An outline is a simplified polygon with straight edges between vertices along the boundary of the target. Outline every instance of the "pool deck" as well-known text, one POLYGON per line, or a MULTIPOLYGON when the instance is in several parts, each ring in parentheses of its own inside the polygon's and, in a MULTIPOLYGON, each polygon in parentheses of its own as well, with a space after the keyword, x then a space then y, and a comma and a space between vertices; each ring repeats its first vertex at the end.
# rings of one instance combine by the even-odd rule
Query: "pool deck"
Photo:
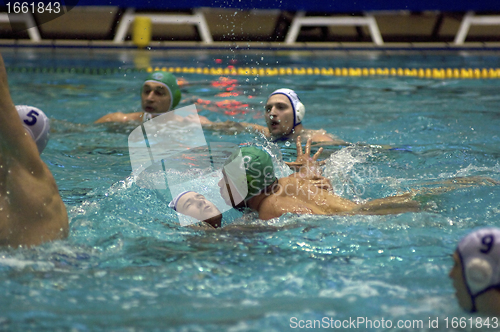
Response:
MULTIPOLYGON (((280 11, 281 10, 237 10, 226 8, 202 8, 179 12, 172 11, 134 12, 129 13, 129 9, 107 6, 75 7, 63 15, 36 26, 40 38, 36 42, 21 23, 13 23, 8 20, 0 21, 0 47, 14 47, 132 49, 138 48, 131 41, 134 32, 133 23, 136 16, 151 16, 151 41, 149 45, 150 49, 201 49, 205 50, 238 49, 261 49, 281 51, 301 50, 364 51, 385 51, 389 52, 410 51, 500 51, 500 12, 478 13, 425 11, 421 12, 397 11, 383 12, 321 14, 280 11), (296 38, 288 39, 295 19, 311 19, 310 14, 316 19, 331 20, 339 19, 343 23, 316 23, 311 26, 303 25, 298 29, 296 38), (463 23, 467 17, 490 19, 486 22, 470 24, 463 42, 456 42, 463 23), (176 22, 190 16, 199 14, 206 22, 206 35, 201 27, 195 23, 176 22), (369 26, 358 22, 368 17, 372 17, 382 40, 377 41, 369 26), (167 16, 171 23, 160 22, 167 16)), ((34 22, 42 22, 44 17, 33 15, 34 22)))
MULTIPOLYGON (((380 51, 392 53, 405 52, 419 52, 423 51, 434 52, 462 52, 466 51, 475 52, 500 52, 500 42, 468 42, 462 45, 456 45, 452 43, 440 42, 386 43, 383 45, 378 45, 368 42, 298 42, 291 44, 286 44, 282 42, 214 42, 210 44, 198 41, 152 41, 146 50, 202 50, 207 51, 234 50, 266 50, 278 52, 299 51, 329 51, 334 52, 357 51, 361 52, 380 51)), ((121 49, 140 50, 132 41, 126 41, 122 43, 115 43, 111 41, 95 40, 43 40, 39 42, 33 42, 27 39, 12 39, 8 40, 0 40, 0 48, 78 48, 109 49, 121 49)))

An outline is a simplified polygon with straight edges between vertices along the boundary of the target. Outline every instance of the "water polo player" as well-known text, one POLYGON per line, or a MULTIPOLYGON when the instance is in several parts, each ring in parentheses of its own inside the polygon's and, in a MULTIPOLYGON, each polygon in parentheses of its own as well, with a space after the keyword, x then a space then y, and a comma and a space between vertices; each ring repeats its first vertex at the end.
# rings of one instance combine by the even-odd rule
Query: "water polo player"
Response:
POLYGON ((287 177, 276 179, 270 155, 266 152, 256 147, 243 147, 234 152, 232 156, 227 160, 223 169, 223 177, 219 182, 221 195, 227 204, 234 207, 246 206, 258 212, 260 219, 266 220, 280 216, 286 213, 327 215, 338 214, 396 214, 406 212, 414 212, 419 210, 419 203, 412 199, 414 194, 410 193, 373 200, 363 204, 358 204, 335 194, 328 189, 327 180, 321 176, 318 162, 316 161, 323 149, 319 149, 311 159, 310 150, 312 140, 309 137, 306 147, 306 153, 302 152, 300 135, 297 139, 297 161, 293 164, 302 166, 298 167, 299 171, 287 177))
POLYGON ((41 111, 32 107, 20 107, 19 114, 13 103, 10 94, 3 59, 0 55, 0 244, 15 247, 23 245, 29 246, 36 245, 52 240, 65 238, 68 233, 68 219, 65 206, 61 198, 55 181, 49 169, 39 156, 47 142, 48 128, 48 121, 41 111))
MULTIPOLYGON (((94 123, 117 122, 142 121, 147 121, 157 116, 173 110, 179 103, 181 99, 181 92, 176 80, 175 76, 168 72, 162 71, 156 71, 148 75, 141 88, 141 102, 142 112, 126 113, 119 112, 108 114, 99 119, 94 123)), ((177 116, 179 121, 183 117, 177 116)))
POLYGON ((482 228, 471 233, 462 239, 453 255, 454 265, 450 271, 449 276, 453 281, 453 286, 456 291, 456 295, 459 305, 465 310, 469 312, 477 312, 489 315, 500 317, 500 229, 496 228, 482 228))
POLYGON ((341 197, 332 192, 330 182, 321 175, 320 164, 317 160, 322 151, 322 147, 310 158, 312 138, 308 139, 304 154, 301 145, 301 136, 296 139, 297 160, 291 164, 298 171, 289 176, 276 180, 270 154, 258 148, 250 146, 237 149, 225 163, 222 172, 223 176, 218 183, 221 195, 227 205, 235 207, 246 206, 259 212, 259 218, 265 220, 281 216, 286 213, 303 214, 332 215, 336 214, 351 215, 359 214, 378 215, 395 214, 420 211, 420 203, 413 199, 418 195, 427 194, 434 195, 465 187, 483 185, 499 185, 498 181, 485 177, 455 178, 435 183, 447 185, 443 187, 415 189, 403 194, 372 200, 365 203, 357 203, 341 197))
POLYGON ((184 191, 179 194, 169 203, 169 207, 178 212, 204 222, 215 228, 221 227, 222 217, 221 213, 213 203, 208 200, 201 194, 191 191, 184 191))
POLYGON ((259 125, 244 122, 240 123, 236 123, 233 121, 228 121, 220 123, 210 121, 205 117, 200 116, 201 124, 207 129, 231 131, 234 127, 236 131, 241 131, 242 127, 261 132, 266 136, 276 141, 295 139, 300 135, 304 138, 310 138, 315 142, 329 142, 333 144, 348 144, 345 142, 336 138, 322 130, 308 130, 304 128, 302 122, 305 115, 305 107, 300 100, 296 92, 290 89, 282 88, 271 93, 267 100, 265 108, 265 118, 267 127, 259 125))
POLYGON ((36 143, 40 155, 45 148, 49 140, 50 122, 48 118, 43 111, 37 108, 32 106, 22 105, 15 105, 16 109, 22 121, 22 125, 36 143))

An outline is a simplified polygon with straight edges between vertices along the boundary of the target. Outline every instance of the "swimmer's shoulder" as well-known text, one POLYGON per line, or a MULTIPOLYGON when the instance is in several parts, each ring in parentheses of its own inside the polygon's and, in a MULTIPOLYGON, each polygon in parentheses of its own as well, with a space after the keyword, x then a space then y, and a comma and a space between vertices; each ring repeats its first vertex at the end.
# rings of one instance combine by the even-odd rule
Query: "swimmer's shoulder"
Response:
POLYGON ((248 123, 242 122, 243 126, 250 129, 261 133, 265 135, 266 137, 270 137, 270 133, 268 128, 264 126, 258 124, 248 123))
POLYGON ((144 113, 142 112, 126 113, 118 112, 114 112, 116 113, 111 113, 104 116, 94 122, 95 123, 119 122, 126 123, 124 122, 137 121, 142 121, 142 120, 144 113))
POLYGON ((273 195, 272 195, 268 197, 260 204, 258 212, 259 216, 259 218, 263 220, 267 220, 281 216, 279 212, 280 205, 279 200, 280 202, 280 198, 273 195))
POLYGON ((334 135, 327 132, 323 129, 316 130, 306 129, 303 134, 300 135, 305 139, 311 138, 313 142, 321 142, 328 143, 334 145, 348 145, 349 143, 344 141, 340 139, 334 135))
POLYGON ((274 218, 279 217, 290 210, 290 206, 293 202, 288 194, 291 192, 295 192, 295 188, 297 187, 298 183, 298 179, 292 176, 281 178, 278 180, 279 188, 272 193, 263 200, 260 205, 258 211, 260 219, 267 220, 274 218))

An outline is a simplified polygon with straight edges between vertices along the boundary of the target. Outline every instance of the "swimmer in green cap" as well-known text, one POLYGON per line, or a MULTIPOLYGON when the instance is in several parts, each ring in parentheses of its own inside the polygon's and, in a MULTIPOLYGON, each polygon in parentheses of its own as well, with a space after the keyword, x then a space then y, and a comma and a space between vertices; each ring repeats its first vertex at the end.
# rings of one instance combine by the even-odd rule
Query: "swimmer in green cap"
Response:
MULTIPOLYGON (((147 121, 157 116, 173 110, 179 103, 181 99, 181 92, 177 83, 175 76, 168 72, 162 71, 155 71, 148 75, 141 89, 141 102, 142 112, 126 113, 118 112, 105 115, 94 123, 117 122, 142 121, 147 121)), ((178 120, 183 120, 180 116, 178 120)))
POLYGON ((236 151, 226 162, 222 171, 223 177, 218 183, 221 195, 227 205, 235 207, 249 207, 259 213, 259 218, 265 220, 281 216, 286 213, 325 215, 342 214, 347 215, 362 214, 381 215, 420 211, 420 203, 413 198, 420 194, 437 194, 464 187, 482 185, 499 185, 494 179, 478 177, 457 178, 442 182, 447 186, 435 188, 426 188, 415 190, 399 195, 377 199, 360 204, 338 196, 331 191, 331 185, 327 179, 321 176, 320 163, 316 161, 322 151, 321 147, 312 158, 310 154, 312 138, 307 139, 305 154, 302 150, 300 135, 297 139, 297 161, 290 164, 299 171, 287 177, 276 179, 271 158, 268 153, 255 147, 243 147, 236 151))
POLYGON ((0 246, 31 246, 58 239, 67 237, 69 227, 66 209, 60 195, 54 178, 49 169, 40 157, 41 148, 45 147, 48 122, 36 108, 21 109, 19 115, 12 101, 8 85, 6 72, 3 60, 0 55, 0 246))
POLYGON ((266 152, 255 147, 244 147, 234 152, 232 156, 227 160, 223 169, 223 178, 219 181, 220 193, 226 204, 236 207, 241 207, 245 206, 257 211, 260 219, 265 220, 278 217, 287 212, 302 214, 323 214, 323 215, 354 211, 358 205, 353 202, 335 195, 326 189, 331 187, 328 180, 320 175, 317 159, 322 149, 321 149, 310 159, 310 147, 312 140, 308 140, 305 154, 302 153, 302 148, 300 144, 300 137, 297 137, 297 163, 307 163, 299 171, 285 178, 277 179, 274 174, 274 169, 270 155, 266 152))

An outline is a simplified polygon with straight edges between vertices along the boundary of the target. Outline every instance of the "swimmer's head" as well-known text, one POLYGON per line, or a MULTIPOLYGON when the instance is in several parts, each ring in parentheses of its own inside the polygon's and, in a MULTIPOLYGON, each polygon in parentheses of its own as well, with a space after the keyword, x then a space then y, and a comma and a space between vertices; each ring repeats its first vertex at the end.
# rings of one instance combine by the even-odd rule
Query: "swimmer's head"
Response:
POLYGON ((16 105, 16 108, 25 129, 33 139, 37 146, 39 153, 41 154, 47 144, 49 139, 50 123, 48 117, 39 109, 35 107, 24 105, 16 105))
POLYGON ((179 194, 169 203, 169 207, 173 208, 175 211, 194 218, 200 221, 206 222, 216 228, 221 227, 222 214, 213 203, 209 201, 202 195, 193 191, 184 191, 179 194))
POLYGON ((276 181, 277 179, 274 173, 274 169, 271 156, 266 152, 255 147, 242 147, 234 152, 225 163, 222 171, 223 177, 219 182, 221 193, 227 205, 236 206, 243 201, 246 201, 259 194, 265 189, 276 181))
POLYGON ((293 123, 293 128, 294 128, 301 123, 305 115, 305 106, 303 105, 295 91, 290 89, 285 88, 281 88, 271 93, 267 100, 272 96, 277 94, 281 94, 287 97, 292 107, 294 116, 293 123))
MULTIPOLYGON (((168 72, 164 71, 155 71, 148 75, 146 79, 143 84, 142 91, 142 99, 143 107, 144 111, 154 113, 164 113, 173 110, 179 103, 181 99, 181 92, 177 83, 175 76, 168 72), (166 89, 170 98, 166 105, 159 105, 149 104, 143 99, 145 98, 144 94, 153 91, 157 92, 157 87, 160 93, 162 88, 166 89)), ((165 98, 169 96, 165 96, 165 98)))
POLYGON ((471 299, 469 305, 467 305, 467 299, 461 299, 460 281, 459 277, 452 276, 453 270, 449 274, 454 280, 454 285, 457 290, 457 296, 462 307, 467 310, 472 312, 476 312, 476 297, 492 289, 496 289, 500 288, 500 229, 496 228, 484 228, 473 232, 462 239, 457 248, 456 255, 459 261, 458 264, 462 267, 461 271, 466 290, 471 299))

